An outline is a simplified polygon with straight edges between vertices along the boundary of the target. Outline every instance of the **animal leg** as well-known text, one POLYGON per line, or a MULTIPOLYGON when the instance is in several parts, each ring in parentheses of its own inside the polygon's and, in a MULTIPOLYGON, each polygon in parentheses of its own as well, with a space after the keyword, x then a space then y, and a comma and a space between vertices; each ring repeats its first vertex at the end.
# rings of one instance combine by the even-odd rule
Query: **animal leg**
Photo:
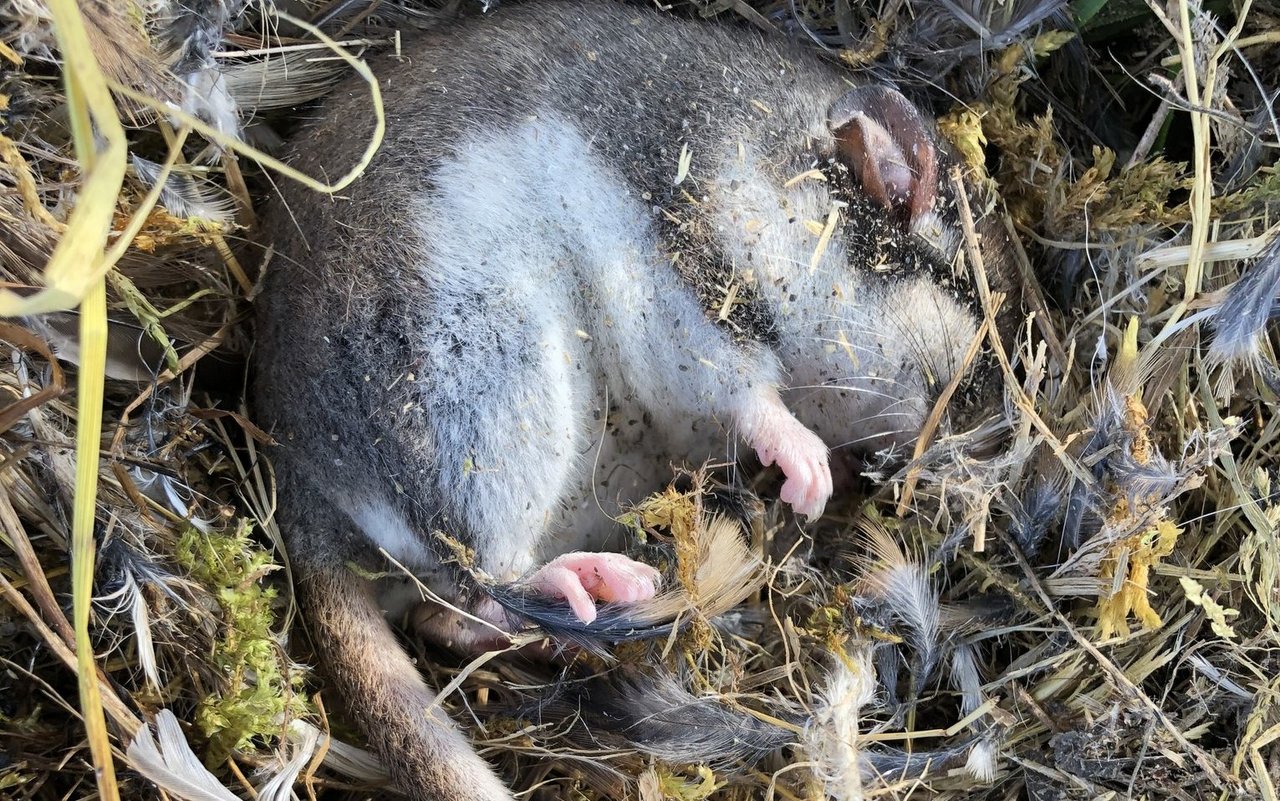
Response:
POLYGON ((755 450, 763 465, 778 464, 786 478, 780 493, 781 499, 810 520, 820 517, 833 490, 828 448, 818 435, 808 429, 788 410, 774 389, 758 391, 739 415, 738 424, 742 434, 755 450))

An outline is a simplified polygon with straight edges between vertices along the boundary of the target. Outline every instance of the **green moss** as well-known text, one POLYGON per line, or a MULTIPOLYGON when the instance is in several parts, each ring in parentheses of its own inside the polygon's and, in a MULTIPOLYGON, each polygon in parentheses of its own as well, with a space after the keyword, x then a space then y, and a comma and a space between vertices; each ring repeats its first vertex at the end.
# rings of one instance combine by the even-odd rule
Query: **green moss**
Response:
POLYGON ((303 676, 288 670, 288 664, 274 630, 276 590, 263 585, 262 579, 277 567, 270 552, 259 547, 250 536, 251 527, 245 520, 232 533, 205 533, 190 528, 179 540, 175 554, 177 561, 217 599, 222 611, 221 625, 210 660, 224 683, 215 693, 199 701, 195 721, 210 742, 205 761, 211 764, 224 760, 232 751, 248 748, 253 740, 274 736, 282 730, 281 720, 305 713, 306 703, 298 691, 303 676))

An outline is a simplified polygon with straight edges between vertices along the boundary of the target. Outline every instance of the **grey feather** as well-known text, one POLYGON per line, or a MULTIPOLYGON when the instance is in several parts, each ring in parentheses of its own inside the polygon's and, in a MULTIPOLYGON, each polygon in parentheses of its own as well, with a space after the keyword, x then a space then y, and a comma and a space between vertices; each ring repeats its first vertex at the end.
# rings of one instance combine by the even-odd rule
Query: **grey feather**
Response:
MULTIPOLYGON (((161 188, 160 203, 174 217, 198 220, 217 225, 228 225, 234 221, 235 201, 227 192, 211 182, 198 179, 180 172, 170 172, 161 188)), ((162 165, 131 153, 131 164, 136 175, 149 188, 154 186, 161 176, 162 165)))
POLYGON ((883 527, 870 521, 864 521, 862 526, 867 550, 871 555, 863 561, 861 575, 856 585, 857 594, 850 602, 855 612, 904 637, 913 655, 912 696, 931 677, 938 663, 940 639, 939 615, 940 605, 938 590, 930 578, 926 565, 914 560, 906 554, 883 527))
POLYGON ((972 746, 971 740, 959 744, 932 750, 920 750, 909 752, 883 746, 865 749, 862 754, 864 779, 892 783, 919 778, 927 774, 940 772, 964 763, 972 746))
POLYGON ((1260 257, 1244 271, 1240 278, 1233 284, 1213 317, 1214 334, 1209 349, 1209 359, 1214 362, 1252 362, 1259 359, 1259 345, 1267 325, 1276 315, 1276 303, 1280 295, 1280 233, 1277 233, 1260 257))
POLYGON ((1055 519, 1062 513, 1064 501, 1063 489, 1058 482, 1036 477, 1020 498, 1014 496, 1008 510, 1010 519, 1009 534, 1030 561, 1035 561, 1055 519))

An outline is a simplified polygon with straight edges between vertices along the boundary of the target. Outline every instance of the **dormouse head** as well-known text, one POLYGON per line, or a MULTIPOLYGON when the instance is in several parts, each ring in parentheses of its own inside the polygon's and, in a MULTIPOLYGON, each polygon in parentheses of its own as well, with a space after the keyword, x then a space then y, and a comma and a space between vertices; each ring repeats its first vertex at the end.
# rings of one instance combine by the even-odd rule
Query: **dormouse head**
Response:
MULTIPOLYGON (((931 255, 954 273, 959 272, 956 262, 965 246, 960 206, 951 172, 960 162, 919 108, 897 90, 880 84, 852 88, 831 104, 826 117, 834 141, 836 161, 848 170, 866 198, 877 204, 900 230, 927 247, 931 255)), ((964 179, 964 191, 974 225, 977 243, 989 283, 995 291, 1011 291, 1013 283, 1010 278, 1013 245, 1009 232, 995 211, 995 198, 989 188, 964 179)))
MULTIPOLYGON (((829 107, 828 124, 835 143, 836 161, 848 170, 867 198, 882 207, 895 224, 930 247, 936 257, 950 267, 963 247, 960 216, 951 170, 959 161, 939 138, 933 125, 906 97, 892 87, 872 85, 850 89, 829 107)), ((993 198, 969 182, 965 186, 984 259, 990 254, 1003 273, 1010 244, 1007 232, 989 212, 993 198)))
MULTIPOLYGON (((825 417, 829 425, 842 421, 852 429, 842 436, 872 449, 910 443, 934 402, 957 374, 964 372, 950 404, 955 428, 964 427, 979 413, 992 411, 994 378, 989 357, 966 358, 972 341, 981 339, 981 325, 986 313, 971 257, 966 251, 960 199, 951 169, 958 161, 938 136, 930 119, 896 89, 872 84, 848 90, 828 106, 827 123, 831 137, 829 191, 849 207, 842 235, 852 287, 849 302, 833 302, 824 336, 842 341, 848 331, 861 331, 861 337, 848 337, 856 353, 846 357, 837 349, 815 375, 805 375, 811 384, 846 389, 843 411, 827 392, 811 400, 826 407, 813 417, 825 417)), ((1009 344, 1018 304, 1009 281, 1012 244, 988 192, 969 181, 961 188, 970 210, 983 276, 993 295, 1005 298, 995 323, 1009 344)), ((990 342, 980 341, 977 347, 987 351, 990 342)))
MULTIPOLYGON (((969 270, 957 261, 965 249, 961 208, 952 169, 961 163, 918 108, 895 88, 873 85, 849 89, 828 108, 827 123, 835 143, 836 161, 851 173, 864 198, 880 208, 897 233, 922 246, 927 258, 956 280, 956 284, 969 284, 969 270)), ((986 278, 993 291, 1011 294, 1016 286, 1011 277, 1013 243, 1005 224, 996 212, 995 195, 987 185, 963 180, 963 188, 986 278)), ((997 324, 1007 325, 1009 314, 1018 304, 1015 297, 1007 297, 1004 314, 998 315, 997 324)))

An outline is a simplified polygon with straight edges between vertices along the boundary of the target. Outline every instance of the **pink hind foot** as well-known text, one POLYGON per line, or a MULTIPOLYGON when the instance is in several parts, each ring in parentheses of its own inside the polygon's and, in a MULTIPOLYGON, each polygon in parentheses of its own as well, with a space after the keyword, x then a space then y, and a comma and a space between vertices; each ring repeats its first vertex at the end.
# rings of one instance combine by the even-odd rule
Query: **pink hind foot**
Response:
POLYGON ((829 451, 824 442, 794 417, 772 388, 757 394, 747 409, 739 417, 739 428, 765 466, 777 463, 786 478, 780 492, 780 498, 811 521, 820 517, 833 491, 833 481, 829 464, 829 451))
POLYGON ((585 623, 592 623, 597 615, 595 602, 632 602, 653 598, 661 576, 656 569, 617 553, 575 552, 559 556, 539 569, 527 582, 534 589, 547 596, 566 599, 576 616, 585 623))

